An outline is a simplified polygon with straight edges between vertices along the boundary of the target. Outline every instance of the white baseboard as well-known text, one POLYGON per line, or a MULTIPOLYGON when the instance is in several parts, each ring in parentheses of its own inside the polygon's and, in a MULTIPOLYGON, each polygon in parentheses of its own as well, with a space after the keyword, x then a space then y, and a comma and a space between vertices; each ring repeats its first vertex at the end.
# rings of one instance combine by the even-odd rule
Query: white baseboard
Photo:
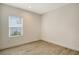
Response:
POLYGON ((41 40, 39 39, 35 40, 29 41, 28 42, 15 45, 7 47, 1 48, 0 49, 1 50, 7 49, 10 48, 19 46, 30 43, 36 41, 41 40))
POLYGON ((51 43, 61 46, 65 48, 71 49, 72 50, 79 51, 78 49, 68 47, 68 46, 62 44, 57 42, 51 41, 50 40, 45 38, 41 38, 41 40, 51 43))

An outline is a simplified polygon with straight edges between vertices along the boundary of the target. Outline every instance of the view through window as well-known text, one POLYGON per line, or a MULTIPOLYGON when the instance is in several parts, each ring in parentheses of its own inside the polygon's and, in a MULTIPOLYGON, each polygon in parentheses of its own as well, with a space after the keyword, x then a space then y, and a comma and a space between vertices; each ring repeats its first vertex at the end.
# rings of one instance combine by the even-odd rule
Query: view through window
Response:
POLYGON ((23 19, 21 17, 17 16, 9 16, 9 37, 11 37, 22 36, 23 34, 23 19))

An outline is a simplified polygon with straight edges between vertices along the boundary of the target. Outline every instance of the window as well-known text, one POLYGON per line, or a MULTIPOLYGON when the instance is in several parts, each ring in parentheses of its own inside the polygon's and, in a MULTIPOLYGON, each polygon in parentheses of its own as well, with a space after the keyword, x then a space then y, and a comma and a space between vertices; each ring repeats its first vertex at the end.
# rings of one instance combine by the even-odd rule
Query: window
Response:
POLYGON ((9 16, 9 37, 10 37, 23 36, 23 19, 21 17, 17 16, 9 16))

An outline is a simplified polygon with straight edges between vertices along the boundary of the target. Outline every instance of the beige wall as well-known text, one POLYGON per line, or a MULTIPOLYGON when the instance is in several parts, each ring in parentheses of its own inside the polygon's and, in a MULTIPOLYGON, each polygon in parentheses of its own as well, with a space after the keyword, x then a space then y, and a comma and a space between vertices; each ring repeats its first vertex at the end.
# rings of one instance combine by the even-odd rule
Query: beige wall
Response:
MULTIPOLYGON (((1 6, 0 8, 0 20, 1 18, 1 6)), ((0 29, 0 40, 1 38, 1 27, 0 29)), ((1 19, 0 21, 0 28, 1 26, 1 19)))
POLYGON ((1 15, 2 19, 0 19, 0 20, 2 24, 1 23, 2 26, 0 28, 2 27, 2 32, 1 30, 2 34, 2 40, 1 38, 0 42, 2 42, 0 45, 0 49, 1 49, 14 46, 17 45, 26 43, 34 41, 39 40, 40 36, 40 21, 41 23, 40 15, 30 12, 26 11, 11 7, 3 5, 2 8, 2 17, 1 15), (24 27, 24 33, 23 31, 24 35, 25 36, 19 37, 9 38, 8 34, 9 30, 8 25, 8 20, 9 18, 8 17, 12 15, 14 15, 23 17, 23 19, 24 25, 23 23, 24 27))
POLYGON ((76 50, 78 50, 79 52, 79 4, 71 4, 66 6, 65 6, 61 8, 57 9, 53 11, 51 11, 47 13, 42 16, 42 39, 56 44, 69 48, 76 50))
MULTIPOLYGON (((1 5, 0 7, 0 20, 1 18, 1 5)), ((1 27, 0 29, 0 40, 1 38, 1 27)), ((0 22, 0 28, 1 26, 1 20, 0 22)))

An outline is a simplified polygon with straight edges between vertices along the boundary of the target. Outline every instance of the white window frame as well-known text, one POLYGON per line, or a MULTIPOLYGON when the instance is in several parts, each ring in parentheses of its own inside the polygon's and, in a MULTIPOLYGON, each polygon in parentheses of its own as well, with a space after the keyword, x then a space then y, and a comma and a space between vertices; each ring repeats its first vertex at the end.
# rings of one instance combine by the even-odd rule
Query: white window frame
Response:
MULTIPOLYGON (((20 20, 21 20, 21 24, 22 26, 19 26, 19 27, 21 27, 21 32, 20 33, 21 33, 21 35, 15 35, 15 36, 11 36, 10 29, 11 27, 13 27, 13 26, 10 26, 10 23, 9 23, 9 37, 20 37, 20 36, 23 36, 23 18, 19 16, 14 16, 14 17, 19 17, 20 20)), ((12 16, 9 16, 9 21, 8 22, 10 22, 12 16)), ((16 27, 16 26, 15 27, 16 27)), ((18 27, 18 26, 17 27, 18 27)))

